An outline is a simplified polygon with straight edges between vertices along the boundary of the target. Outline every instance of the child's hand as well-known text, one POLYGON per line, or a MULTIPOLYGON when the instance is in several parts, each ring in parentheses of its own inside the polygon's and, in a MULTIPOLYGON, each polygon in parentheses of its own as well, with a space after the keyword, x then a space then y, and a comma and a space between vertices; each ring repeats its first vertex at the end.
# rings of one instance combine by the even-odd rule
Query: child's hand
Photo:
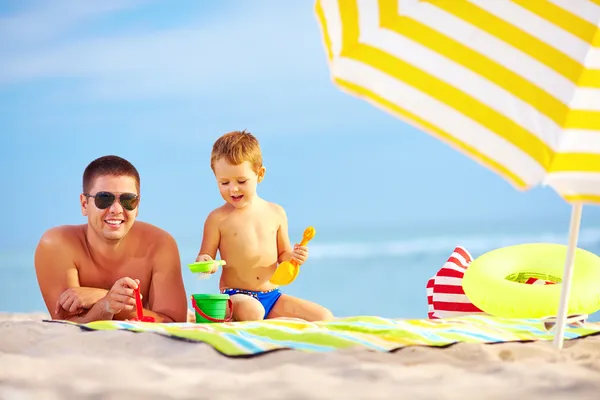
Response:
POLYGON ((296 261, 299 265, 301 265, 307 260, 308 256, 308 250, 307 246, 300 246, 299 244, 295 244, 294 249, 292 253, 292 259, 296 261))
POLYGON ((206 254, 199 254, 195 261, 196 262, 200 262, 213 260, 211 256, 206 254))
MULTIPOLYGON (((197 257, 196 262, 208 261, 212 261, 213 260, 211 256, 206 254, 202 254, 197 257)), ((218 269, 218 264, 215 262, 214 262, 211 268, 211 270, 207 273, 214 274, 218 269)))

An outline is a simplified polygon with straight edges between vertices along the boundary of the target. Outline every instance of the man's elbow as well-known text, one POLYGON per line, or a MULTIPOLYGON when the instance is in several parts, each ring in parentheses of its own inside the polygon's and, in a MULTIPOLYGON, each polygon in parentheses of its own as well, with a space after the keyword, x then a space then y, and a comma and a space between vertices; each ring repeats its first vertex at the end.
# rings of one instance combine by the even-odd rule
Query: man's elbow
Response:
POLYGON ((175 322, 171 317, 165 314, 160 313, 156 313, 158 317, 155 322, 162 323, 170 323, 175 322))
POLYGON ((173 322, 182 323, 187 322, 187 312, 188 314, 187 304, 184 304, 184 306, 180 308, 175 312, 171 314, 171 322, 173 322))
POLYGON ((156 321, 162 323, 169 323, 186 322, 187 316, 187 308, 184 313, 178 312, 172 312, 167 314, 163 313, 156 313, 161 321, 156 321))
POLYGON ((163 308, 162 310, 153 310, 157 315, 161 321, 159 322, 170 323, 187 322, 187 303, 184 301, 178 303, 176 307, 163 308))

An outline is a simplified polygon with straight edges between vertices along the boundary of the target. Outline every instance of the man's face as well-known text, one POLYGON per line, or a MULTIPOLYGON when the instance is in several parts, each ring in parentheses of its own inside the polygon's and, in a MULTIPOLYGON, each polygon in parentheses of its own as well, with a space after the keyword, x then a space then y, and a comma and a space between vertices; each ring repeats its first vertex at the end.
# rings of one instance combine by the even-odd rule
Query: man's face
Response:
POLYGON ((258 174, 252 169, 250 162, 246 161, 237 165, 232 165, 223 158, 215 161, 214 168, 215 175, 219 189, 221 195, 225 201, 236 208, 242 208, 251 203, 256 194, 257 183, 261 181, 264 175, 265 168, 261 167, 258 174))
POLYGON ((88 194, 96 197, 88 197, 83 194, 81 196, 82 214, 88 217, 88 224, 98 236, 109 241, 118 241, 125 237, 125 236, 133 225, 138 214, 138 205, 139 201, 133 196, 138 196, 135 179, 129 176, 121 176, 105 175, 96 178, 88 194), (111 203, 112 196, 116 199, 111 203), (127 210, 128 207, 134 210, 127 210))

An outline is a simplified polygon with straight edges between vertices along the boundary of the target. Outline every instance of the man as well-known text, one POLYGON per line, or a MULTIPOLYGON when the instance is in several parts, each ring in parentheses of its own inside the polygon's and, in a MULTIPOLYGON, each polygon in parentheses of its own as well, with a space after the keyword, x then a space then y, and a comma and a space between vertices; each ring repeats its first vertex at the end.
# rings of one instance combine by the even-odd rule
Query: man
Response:
POLYGON ((129 161, 116 156, 105 156, 92 161, 85 170, 83 176, 83 192, 80 196, 82 214, 87 217, 87 224, 58 226, 50 229, 43 234, 35 253, 35 267, 38 281, 43 298, 52 318, 84 323, 99 320, 123 320, 137 318, 134 291, 139 285, 144 315, 154 317, 157 322, 185 322, 187 314, 187 301, 183 282, 178 248, 172 236, 158 227, 136 220, 140 198, 140 178, 137 170, 129 161))

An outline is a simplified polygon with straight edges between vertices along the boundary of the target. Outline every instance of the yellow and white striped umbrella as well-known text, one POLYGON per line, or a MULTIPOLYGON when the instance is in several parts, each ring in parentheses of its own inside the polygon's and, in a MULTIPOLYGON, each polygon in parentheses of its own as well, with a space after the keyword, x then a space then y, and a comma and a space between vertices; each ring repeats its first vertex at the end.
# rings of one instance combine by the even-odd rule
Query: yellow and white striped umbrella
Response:
POLYGON ((600 203, 600 0, 316 0, 315 11, 319 22, 333 80, 344 91, 367 100, 446 142, 495 171, 521 190, 542 184, 551 186, 563 198, 574 205, 559 318, 558 340, 562 346, 564 302, 568 297, 582 203, 600 203))

